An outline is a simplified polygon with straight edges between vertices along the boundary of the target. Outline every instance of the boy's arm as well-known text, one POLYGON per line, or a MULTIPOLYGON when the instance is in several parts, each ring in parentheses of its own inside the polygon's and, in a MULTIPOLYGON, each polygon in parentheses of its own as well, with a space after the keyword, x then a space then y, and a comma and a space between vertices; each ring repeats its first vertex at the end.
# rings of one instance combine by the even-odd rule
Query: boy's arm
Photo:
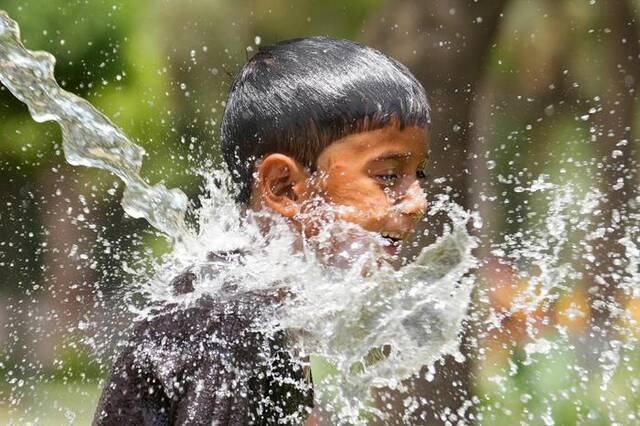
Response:
POLYGON ((138 425, 209 424, 213 421, 229 424, 247 423, 250 409, 250 397, 253 393, 249 387, 251 377, 259 374, 258 349, 254 344, 245 345, 247 350, 238 351, 241 336, 236 335, 232 338, 228 335, 243 325, 236 319, 216 322, 212 327, 208 310, 192 309, 161 316, 151 321, 142 321, 136 328, 132 341, 115 362, 95 413, 94 425, 113 425, 134 424, 138 425))
POLYGON ((223 424, 244 424, 257 421, 264 415, 277 417, 300 412, 299 407, 311 405, 313 400, 310 390, 303 391, 273 378, 273 372, 296 383, 300 370, 293 370, 285 351, 276 349, 277 357, 272 351, 273 347, 282 348, 285 343, 279 339, 270 339, 256 331, 252 331, 257 309, 264 301, 258 300, 220 303, 203 299, 196 308, 171 310, 148 321, 142 321, 136 328, 132 342, 116 361, 97 408, 94 421, 94 425, 112 425, 133 424, 152 425, 175 424, 209 424, 213 421, 223 424), (272 406, 282 407, 273 412, 263 404, 272 397, 272 406))
POLYGON ((171 399, 165 392, 165 378, 155 376, 139 366, 135 356, 135 350, 128 348, 118 359, 114 365, 111 376, 105 386, 96 411, 93 425, 114 425, 121 426, 131 424, 142 425, 197 424, 247 424, 251 410, 250 397, 253 393, 249 390, 250 375, 252 367, 250 360, 244 359, 243 368, 234 368, 229 365, 224 366, 219 360, 231 361, 238 358, 238 354, 218 352, 203 360, 199 367, 187 373, 188 378, 173 380, 176 392, 171 399))
POLYGON ((134 352, 135 346, 128 346, 115 362, 109 379, 105 385, 94 415, 93 425, 101 426, 133 424, 140 425, 166 425, 170 424, 168 408, 171 403, 153 376, 136 365, 134 352))

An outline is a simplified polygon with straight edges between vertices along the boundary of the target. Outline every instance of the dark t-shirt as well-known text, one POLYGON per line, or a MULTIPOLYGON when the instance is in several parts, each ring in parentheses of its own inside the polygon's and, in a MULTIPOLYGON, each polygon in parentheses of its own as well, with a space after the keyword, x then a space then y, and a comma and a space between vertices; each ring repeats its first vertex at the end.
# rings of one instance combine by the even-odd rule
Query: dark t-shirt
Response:
MULTIPOLYGON (((233 425, 289 423, 298 424, 303 422, 313 404, 313 392, 301 362, 293 360, 290 354, 290 338, 284 330, 266 333, 259 325, 264 323, 263 317, 278 301, 276 296, 253 292, 237 293, 231 298, 223 299, 205 295, 189 308, 167 305, 135 326, 132 338, 115 362, 97 407, 94 420, 94 425, 164 425, 183 424, 194 425, 229 424, 233 425)), ((185 293, 193 290, 197 276, 189 272, 180 276, 172 283, 176 292, 185 293)))

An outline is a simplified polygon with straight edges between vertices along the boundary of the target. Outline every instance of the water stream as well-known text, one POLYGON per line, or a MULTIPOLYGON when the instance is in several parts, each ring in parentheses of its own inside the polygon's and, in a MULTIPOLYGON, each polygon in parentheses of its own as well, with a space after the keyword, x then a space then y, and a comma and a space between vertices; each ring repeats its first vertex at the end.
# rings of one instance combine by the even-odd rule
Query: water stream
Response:
POLYGON ((55 121, 60 125, 65 156, 69 164, 101 168, 119 177, 126 185, 121 204, 126 213, 135 218, 144 218, 154 227, 175 241, 180 241, 189 235, 184 219, 188 201, 183 192, 177 189, 167 189, 163 184, 149 185, 140 175, 145 150, 130 140, 117 126, 85 100, 61 88, 56 81, 54 75, 55 58, 47 52, 41 51, 34 52, 26 49, 21 42, 18 24, 9 17, 6 12, 0 10, 0 81, 17 98, 26 104, 33 119, 38 122, 55 121))

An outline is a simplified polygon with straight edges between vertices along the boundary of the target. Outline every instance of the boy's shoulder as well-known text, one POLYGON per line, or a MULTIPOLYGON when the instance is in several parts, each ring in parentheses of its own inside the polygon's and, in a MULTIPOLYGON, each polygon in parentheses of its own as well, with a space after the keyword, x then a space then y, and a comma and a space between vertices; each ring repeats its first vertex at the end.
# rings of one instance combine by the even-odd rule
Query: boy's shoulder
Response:
MULTIPOLYGON (((283 414, 301 418, 313 404, 313 392, 306 380, 301 364, 291 358, 288 348, 289 340, 286 331, 266 328, 265 315, 279 300, 268 293, 235 291, 229 296, 211 294, 200 296, 187 307, 175 303, 163 305, 134 325, 131 337, 114 365, 110 380, 106 385, 96 414, 97 424, 117 424, 112 420, 145 418, 151 413, 162 418, 172 418, 178 423, 217 420, 237 418, 239 424, 268 415, 275 421, 283 414), (269 394, 273 399, 265 398, 269 394)), ((172 286, 182 294, 194 292, 198 285, 199 272, 185 271, 173 280, 172 286)))
POLYGON ((160 312, 141 320, 135 325, 132 337, 129 343, 133 363, 140 369, 148 372, 159 379, 168 394, 172 393, 173 383, 180 377, 188 379, 197 376, 204 370, 214 372, 221 369, 241 371, 249 375, 255 374, 257 370, 266 369, 268 363, 262 361, 273 358, 273 348, 287 345, 284 332, 266 333, 260 326, 259 304, 266 303, 267 297, 255 294, 242 296, 235 300, 221 300, 206 296, 201 297, 190 307, 186 308, 175 305, 164 307, 160 312))
POLYGON ((220 270, 234 263, 242 263, 243 251, 237 250, 227 252, 217 252, 208 254, 206 263, 195 268, 189 268, 174 278, 169 285, 174 295, 179 297, 197 293, 189 305, 185 306, 178 303, 166 303, 156 308, 135 324, 132 341, 139 346, 141 342, 147 345, 170 347, 174 349, 184 351, 194 345, 214 347, 229 350, 249 347, 253 352, 257 349, 256 345, 269 341, 281 339, 284 333, 275 331, 271 332, 264 326, 267 320, 267 313, 272 311, 280 301, 276 294, 265 291, 240 290, 237 282, 221 282, 219 291, 205 294, 197 287, 220 273, 220 270))
MULTIPOLYGON (((184 271, 173 279, 170 284, 170 290, 177 296, 191 293, 195 291, 198 280, 203 278, 207 279, 221 274, 222 270, 235 267, 242 267, 244 264, 244 258, 247 254, 247 250, 235 249, 234 250, 209 252, 206 257, 206 262, 195 267, 191 267, 184 271), (194 270, 197 269, 197 274, 194 270)), ((225 282, 221 287, 221 292, 228 292, 237 288, 237 283, 231 282, 225 282)), ((260 296, 256 294, 255 297, 260 296)))

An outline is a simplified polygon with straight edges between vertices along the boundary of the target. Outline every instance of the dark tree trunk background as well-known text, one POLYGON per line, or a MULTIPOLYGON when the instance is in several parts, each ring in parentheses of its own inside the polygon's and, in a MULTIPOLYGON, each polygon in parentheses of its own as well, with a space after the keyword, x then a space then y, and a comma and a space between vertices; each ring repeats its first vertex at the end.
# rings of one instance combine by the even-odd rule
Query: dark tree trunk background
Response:
MULTIPOLYGON (((392 2, 379 13, 380 19, 372 20, 364 32, 364 41, 403 62, 424 85, 432 105, 432 125, 430 133, 430 170, 434 178, 444 178, 457 202, 467 208, 471 208, 471 177, 469 171, 469 158, 471 151, 471 118, 477 88, 483 77, 484 66, 497 33, 502 15, 508 0, 478 2, 461 0, 433 1, 407 0, 399 2, 392 2)), ((470 420, 474 411, 470 409, 471 389, 471 364, 469 356, 461 364, 451 357, 447 357, 442 364, 436 366, 436 374, 432 381, 420 379, 411 384, 414 389, 411 393, 424 398, 426 402, 413 414, 413 422, 443 423, 447 421, 470 420)), ((396 395, 393 404, 402 408, 402 395, 396 395)), ((467 351, 464 337, 463 354, 467 351)), ((400 417, 390 421, 401 422, 400 417)))
POLYGON ((432 103, 431 156, 431 170, 434 177, 446 177, 449 184, 458 195, 460 204, 467 205, 469 192, 467 163, 470 143, 471 114, 477 87, 483 76, 484 65, 494 40, 507 0, 480 2, 460 0, 434 1, 407 0, 393 3, 379 13, 380 19, 371 21, 364 31, 364 41, 401 61, 410 69, 423 84, 432 103))
POLYGON ((596 155, 602 164, 601 189, 604 195, 601 206, 602 213, 596 226, 604 227, 606 231, 603 236, 595 241, 594 247, 595 261, 587 271, 591 284, 593 319, 596 332, 600 332, 605 338, 610 332, 614 321, 611 317, 613 307, 622 304, 619 284, 622 278, 621 272, 625 261, 624 249, 618 241, 624 237, 624 218, 628 217, 629 203, 638 196, 637 173, 634 166, 637 149, 637 131, 634 121, 640 74, 640 29, 638 24, 637 11, 630 0, 612 0, 600 5, 602 20, 600 26, 605 29, 603 43, 608 54, 603 58, 605 74, 601 77, 603 85, 601 99, 602 110, 596 116, 596 155))
MULTIPOLYGON (((444 176, 459 204, 471 209, 480 209, 485 215, 494 216, 495 228, 486 231, 486 238, 494 237, 501 229, 498 222, 505 217, 479 201, 478 193, 487 191, 486 184, 490 177, 481 156, 486 149, 484 144, 491 131, 488 117, 494 97, 492 84, 485 80, 484 72, 487 59, 500 26, 500 21, 508 0, 481 2, 459 0, 431 1, 406 0, 392 3, 365 30, 364 41, 404 62, 425 86, 433 106, 433 121, 431 133, 431 170, 435 178, 444 176)), ((586 278, 591 287, 594 326, 606 336, 613 323, 610 306, 620 306, 620 263, 625 253, 618 240, 623 237, 623 223, 614 219, 619 212, 623 218, 630 204, 638 195, 634 165, 637 144, 634 121, 638 82, 640 75, 640 50, 637 12, 630 0, 615 0, 598 4, 599 27, 603 32, 604 57, 589 53, 586 62, 601 63, 606 73, 598 78, 602 110, 595 117, 596 136, 595 153, 602 163, 601 188, 604 194, 601 214, 596 225, 606 227, 605 236, 594 242, 595 262, 586 268, 586 278)), ((439 366, 434 381, 416 380, 412 393, 423 397, 427 402, 415 415, 431 423, 444 423, 462 418, 468 421, 473 419, 473 410, 463 409, 472 396, 472 360, 468 357, 462 365, 448 358, 439 366)), ((574 105, 583 104, 585 99, 580 87, 571 82, 565 70, 570 68, 575 35, 572 30, 558 27, 559 39, 549 57, 550 61, 542 79, 553 84, 538 84, 534 78, 525 95, 533 100, 529 113, 536 115, 552 104, 574 105)), ((553 20, 560 21, 566 18, 562 9, 567 5, 560 2, 549 2, 553 20)), ((467 332, 463 340, 463 353, 469 355, 471 334, 467 332)), ((400 408, 402 395, 397 395, 393 405, 400 408)), ((536 151, 546 151, 542 140, 536 151)))

